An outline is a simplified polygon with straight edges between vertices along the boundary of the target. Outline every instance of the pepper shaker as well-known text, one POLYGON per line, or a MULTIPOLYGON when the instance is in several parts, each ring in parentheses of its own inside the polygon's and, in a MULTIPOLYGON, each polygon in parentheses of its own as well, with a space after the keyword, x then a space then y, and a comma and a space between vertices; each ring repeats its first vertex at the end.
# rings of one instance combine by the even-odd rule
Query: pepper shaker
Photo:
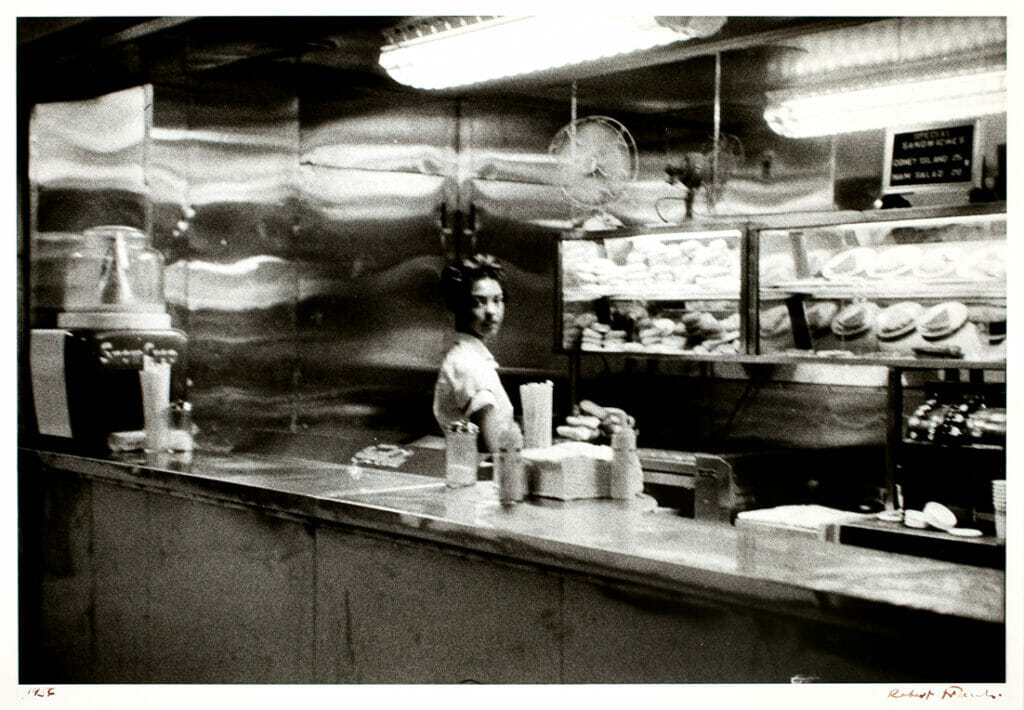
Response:
POLYGON ((495 477, 498 483, 499 500, 503 504, 510 504, 524 500, 526 496, 526 480, 525 469, 522 458, 523 435, 518 425, 514 422, 503 433, 499 443, 499 450, 495 455, 495 477))

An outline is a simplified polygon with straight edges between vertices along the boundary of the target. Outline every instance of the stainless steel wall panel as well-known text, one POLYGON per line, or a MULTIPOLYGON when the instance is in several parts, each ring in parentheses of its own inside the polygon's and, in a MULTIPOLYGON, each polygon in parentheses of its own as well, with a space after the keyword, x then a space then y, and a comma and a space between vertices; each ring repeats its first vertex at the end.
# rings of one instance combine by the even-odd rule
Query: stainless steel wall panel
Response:
POLYGON ((473 180, 471 201, 475 209, 477 229, 473 243, 476 250, 494 254, 504 263, 506 269, 508 302, 502 331, 491 347, 500 365, 506 368, 565 372, 564 358, 554 355, 554 249, 558 234, 568 226, 566 206, 557 187, 491 180, 473 180))
POLYGON ((166 86, 154 86, 154 105, 146 179, 150 192, 152 207, 152 225, 151 230, 153 245, 163 254, 165 261, 165 298, 173 326, 189 332, 187 268, 190 251, 188 241, 188 232, 194 211, 189 202, 188 150, 182 144, 182 136, 187 135, 189 99, 186 91, 166 86))
POLYGON ((445 177, 417 173, 339 169, 303 165, 301 171, 298 236, 301 258, 299 262, 298 353, 302 373, 299 390, 299 424, 305 428, 345 429, 367 425, 370 420, 382 430, 401 428, 410 404, 429 413, 429 399, 422 400, 430 385, 417 380, 411 385, 382 373, 408 371, 433 371, 443 355, 447 316, 439 294, 438 278, 445 261, 439 225, 440 206, 451 181, 445 177))
POLYGON ((506 181, 494 179, 475 179, 470 182, 469 200, 477 210, 476 220, 478 229, 493 229, 496 221, 500 220, 509 225, 528 230, 542 228, 556 232, 571 226, 569 206, 560 188, 554 184, 534 184, 516 181, 506 181))
POLYGON ((456 104, 450 100, 433 100, 420 96, 385 93, 370 97, 335 99, 301 95, 301 165, 429 175, 454 175, 456 159, 456 104))
POLYGON ((30 327, 53 327, 64 303, 67 256, 81 244, 81 232, 90 227, 102 224, 119 224, 148 229, 149 199, 146 181, 146 165, 151 89, 146 85, 82 101, 40 103, 33 107, 29 121, 29 174, 31 195, 29 258, 30 298, 29 319, 30 327))
POLYGON ((245 94, 238 86, 223 94, 221 84, 190 85, 186 129, 166 129, 162 138, 185 157, 187 224, 188 257, 168 266, 168 283, 183 285, 189 331, 189 379, 197 420, 215 429, 221 424, 288 428, 295 421, 296 336, 296 309, 298 302, 298 272, 294 258, 295 201, 299 140, 297 99, 284 87, 253 81, 245 94))
MULTIPOLYGON (((343 432, 372 429, 398 439, 431 426, 430 401, 433 372, 442 358, 448 318, 440 297, 438 279, 450 242, 442 241, 442 207, 456 209, 457 105, 454 101, 385 90, 369 94, 338 87, 306 84, 300 88, 300 146, 296 246, 300 284, 297 349, 302 374, 298 380, 298 425, 304 429, 343 432)), ((303 72, 304 82, 320 74, 303 72)))
POLYGON ((410 223, 424 222, 438 228, 440 212, 450 180, 444 177, 417 173, 338 169, 304 165, 299 170, 299 194, 301 205, 297 228, 303 253, 330 257, 340 254, 356 254, 349 238, 361 232, 372 242, 365 245, 372 251, 385 255, 403 240, 403 228, 410 223), (347 225, 362 225, 355 231, 347 225))
POLYGON ((556 165, 548 156, 548 146, 559 128, 568 123, 570 116, 568 97, 564 106, 549 104, 525 104, 512 101, 472 101, 463 104, 460 117, 460 147, 463 172, 459 177, 462 182, 479 179, 528 184, 549 185, 555 183, 556 165))
POLYGON ((145 156, 149 106, 151 94, 149 87, 141 86, 88 100, 37 104, 33 109, 30 121, 30 179, 35 186, 75 188, 89 190, 117 190, 145 194, 145 156))
POLYGON ((557 166, 548 155, 548 145, 555 134, 570 118, 568 96, 565 105, 507 100, 470 101, 462 105, 460 127, 460 201, 462 210, 472 206, 475 218, 473 237, 468 249, 491 253, 501 259, 506 269, 508 302, 503 329, 491 348, 502 368, 513 371, 564 372, 564 360, 553 354, 554 274, 554 245, 558 234, 570 225, 571 213, 557 183, 557 166))

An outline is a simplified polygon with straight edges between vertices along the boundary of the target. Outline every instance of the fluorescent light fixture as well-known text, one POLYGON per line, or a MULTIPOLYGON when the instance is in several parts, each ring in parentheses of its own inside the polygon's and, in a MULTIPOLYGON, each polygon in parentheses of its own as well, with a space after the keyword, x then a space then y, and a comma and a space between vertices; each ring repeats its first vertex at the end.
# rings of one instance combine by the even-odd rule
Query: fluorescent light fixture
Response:
POLYGON ((814 95, 790 95, 779 93, 769 94, 769 105, 764 112, 765 121, 779 135, 794 138, 815 137, 884 128, 892 126, 963 120, 1006 112, 1006 69, 838 91, 814 95))
POLYGON ((380 65, 399 83, 423 89, 438 89, 470 85, 629 54, 715 33, 725 24, 725 17, 594 16, 582 13, 568 15, 428 18, 392 30, 380 54, 380 65))

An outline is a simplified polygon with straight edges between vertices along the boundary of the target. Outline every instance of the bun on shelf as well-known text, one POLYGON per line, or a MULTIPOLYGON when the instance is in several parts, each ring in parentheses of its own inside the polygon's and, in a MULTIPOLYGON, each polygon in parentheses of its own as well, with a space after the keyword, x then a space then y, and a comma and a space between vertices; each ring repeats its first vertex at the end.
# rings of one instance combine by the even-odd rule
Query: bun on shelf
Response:
POLYGON ((785 305, 778 305, 761 312, 759 319, 759 330, 762 337, 771 338, 782 336, 790 331, 790 321, 788 307, 785 305))
POLYGON ((809 329, 814 333, 828 330, 839 310, 839 306, 834 302, 830 301, 821 301, 816 302, 805 310, 806 321, 809 329))

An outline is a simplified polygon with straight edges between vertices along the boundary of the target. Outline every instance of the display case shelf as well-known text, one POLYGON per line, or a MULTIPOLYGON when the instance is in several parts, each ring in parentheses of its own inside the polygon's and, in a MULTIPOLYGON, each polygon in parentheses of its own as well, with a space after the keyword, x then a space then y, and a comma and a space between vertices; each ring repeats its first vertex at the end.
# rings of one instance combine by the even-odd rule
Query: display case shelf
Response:
POLYGON ((812 280, 778 284, 763 288, 760 297, 762 301, 783 299, 795 294, 800 294, 813 299, 829 299, 850 301, 868 297, 883 300, 904 299, 947 300, 951 299, 988 300, 1006 301, 1007 293, 1006 283, 951 282, 935 283, 864 282, 828 283, 812 280))
POLYGON ((652 302, 670 302, 677 301, 681 302, 700 301, 739 300, 741 291, 737 288, 730 290, 720 290, 716 291, 688 289, 672 290, 660 290, 646 289, 631 291, 606 292, 598 291, 583 291, 579 290, 567 291, 563 294, 563 300, 567 303, 584 303, 603 298, 618 300, 630 300, 652 302))
POLYGON ((1005 361, 1007 244, 1005 205, 997 204, 984 209, 974 208, 960 215, 945 209, 932 214, 918 209, 911 218, 879 212, 842 222, 804 216, 804 222, 752 229, 749 235, 753 255, 746 277, 758 281, 753 297, 756 305, 750 319, 757 323, 755 352, 766 354, 797 348, 824 352, 845 351, 886 364, 913 358, 915 350, 948 350, 959 353, 963 360, 1005 361))
POLYGON ((747 353, 744 271, 746 233, 742 228, 730 226, 711 229, 659 228, 597 232, 573 232, 563 236, 558 245, 558 340, 555 348, 563 352, 615 352, 634 355, 734 355, 747 353))
POLYGON ((787 353, 753 354, 740 353, 730 354, 683 351, 674 352, 654 350, 610 348, 590 348, 580 347, 569 352, 580 355, 595 355, 654 360, 685 360, 697 362, 732 362, 744 364, 784 365, 809 364, 864 366, 878 366, 907 369, 932 370, 1003 370, 1006 366, 1005 360, 987 360, 983 361, 945 358, 880 357, 876 355, 859 356, 852 354, 837 355, 822 353, 809 353, 791 354, 787 353))
POLYGON ((1006 448, 1005 445, 978 443, 947 444, 904 438, 901 443, 906 446, 927 448, 934 449, 959 450, 989 451, 996 452, 1005 452, 1006 448))
POLYGON ((703 223, 686 226, 567 233, 558 243, 556 351, 568 353, 773 364, 813 362, 926 369, 1002 369, 1006 360, 1006 225, 1005 202, 969 207, 786 215, 718 225, 703 223))

